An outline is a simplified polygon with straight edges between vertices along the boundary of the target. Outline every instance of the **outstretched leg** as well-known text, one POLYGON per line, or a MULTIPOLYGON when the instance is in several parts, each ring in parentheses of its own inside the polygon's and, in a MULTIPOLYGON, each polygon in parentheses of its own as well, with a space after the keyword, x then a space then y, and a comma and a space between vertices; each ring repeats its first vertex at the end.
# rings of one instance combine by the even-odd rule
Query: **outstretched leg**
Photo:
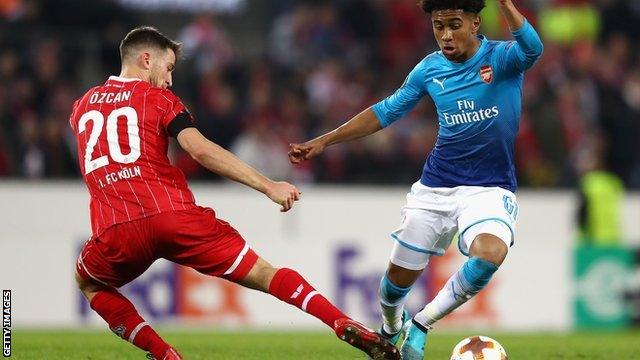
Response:
POLYGON ((244 279, 240 280, 238 283, 244 286, 271 294, 280 300, 292 305, 314 316, 332 328, 333 328, 336 320, 347 317, 312 286, 296 271, 288 268, 275 268, 260 257, 256 263, 244 279))
POLYGON ((264 260, 259 257, 255 264, 245 277, 237 282, 244 286, 271 294, 275 297, 304 311, 317 318, 333 329, 338 337, 349 344, 362 350, 375 359, 399 359, 399 354, 396 348, 380 336, 374 332, 348 317, 312 286, 296 271, 288 268, 275 268, 264 260))
POLYGON ((159 244, 164 249, 163 258, 194 269, 207 275, 221 277, 249 288, 265 292, 314 316, 333 329, 339 338, 366 352, 376 359, 399 359, 399 351, 381 336, 350 319, 306 281, 297 271, 286 268, 276 268, 261 258, 253 251, 242 237, 229 223, 217 218, 212 210, 203 208, 188 212, 176 212, 172 218, 156 222, 157 231, 172 234, 165 239, 160 239, 159 244))

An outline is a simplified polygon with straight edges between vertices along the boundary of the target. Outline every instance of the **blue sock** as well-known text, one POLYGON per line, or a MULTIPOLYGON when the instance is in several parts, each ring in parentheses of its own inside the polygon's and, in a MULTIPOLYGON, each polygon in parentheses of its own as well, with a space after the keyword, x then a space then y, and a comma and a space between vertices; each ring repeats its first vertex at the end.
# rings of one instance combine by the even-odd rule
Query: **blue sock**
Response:
POLYGON ((473 257, 466 261, 457 274, 460 274, 459 278, 462 289, 465 293, 472 296, 476 294, 487 285, 491 278, 498 268, 495 264, 477 257, 473 257))
POLYGON ((392 334, 396 333, 402 329, 402 319, 403 307, 407 296, 411 289, 411 287, 402 288, 392 283, 385 274, 381 280, 379 290, 380 302, 383 319, 383 328, 387 333, 392 334))

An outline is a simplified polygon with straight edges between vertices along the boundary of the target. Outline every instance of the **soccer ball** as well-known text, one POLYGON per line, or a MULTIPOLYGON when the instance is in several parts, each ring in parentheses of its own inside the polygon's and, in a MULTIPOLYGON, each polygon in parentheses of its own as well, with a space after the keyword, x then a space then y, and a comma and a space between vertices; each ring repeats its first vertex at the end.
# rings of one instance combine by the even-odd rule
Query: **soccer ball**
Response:
POLYGON ((453 350, 450 360, 507 360, 508 358, 504 348, 494 339, 484 336, 472 336, 474 337, 465 338, 457 344, 453 350))

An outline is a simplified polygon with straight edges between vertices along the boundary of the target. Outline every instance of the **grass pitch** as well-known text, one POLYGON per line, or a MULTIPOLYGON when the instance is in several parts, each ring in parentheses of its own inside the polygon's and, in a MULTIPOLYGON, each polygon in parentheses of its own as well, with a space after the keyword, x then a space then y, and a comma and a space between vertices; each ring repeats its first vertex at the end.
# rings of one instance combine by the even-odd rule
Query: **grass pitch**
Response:
MULTIPOLYGON (((323 359, 364 359, 363 354, 340 341, 331 332, 217 332, 195 331, 164 331, 159 331, 167 341, 176 346, 186 359, 302 359, 306 360, 323 359)), ((623 332, 600 332, 574 333, 565 335, 555 334, 498 333, 486 332, 481 334, 495 338, 504 346, 511 360, 539 359, 544 360, 571 359, 591 359, 621 360, 640 359, 640 331, 623 332)), ((31 330, 14 329, 12 333, 12 359, 92 359, 145 359, 144 353, 107 331, 31 330)), ((434 333, 429 335, 426 359, 448 360, 452 347, 463 338, 474 334, 434 333)))

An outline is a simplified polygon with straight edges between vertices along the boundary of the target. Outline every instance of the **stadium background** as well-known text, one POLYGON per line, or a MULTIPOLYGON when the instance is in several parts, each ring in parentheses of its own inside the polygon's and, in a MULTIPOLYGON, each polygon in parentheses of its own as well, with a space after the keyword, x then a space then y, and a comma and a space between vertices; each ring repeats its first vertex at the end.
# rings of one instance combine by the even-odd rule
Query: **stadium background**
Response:
MULTIPOLYGON (((410 184, 417 179, 438 130, 432 102, 425 100, 403 121, 365 140, 333 147, 320 158, 295 169, 286 160, 287 143, 305 140, 333 128, 397 88, 417 61, 436 48, 431 29, 413 0, 271 1, 249 0, 148 0, 52 1, 4 0, 0 2, 0 218, 1 288, 13 290, 15 339, 18 343, 20 329, 103 329, 101 320, 89 312, 72 281, 74 259, 89 230, 86 190, 80 181, 68 119, 72 101, 93 85, 119 72, 118 42, 132 26, 151 24, 184 43, 186 56, 174 73, 174 92, 181 96, 197 119, 201 132, 271 177, 299 184, 305 196, 292 213, 283 215, 261 195, 223 181, 198 166, 174 145, 171 159, 188 175, 199 203, 213 207, 240 230, 265 259, 298 269, 349 313, 373 326, 378 321, 376 290, 392 244, 387 234, 399 224, 399 210, 410 184)), ((526 76, 522 119, 516 147, 520 209, 517 243, 495 281, 484 293, 443 322, 442 327, 465 336, 478 331, 508 331, 568 333, 583 329, 625 329, 640 320, 640 271, 638 266, 640 238, 640 50, 635 34, 640 24, 640 4, 630 0, 523 0, 515 2, 540 32, 545 42, 545 55, 526 76), (595 174, 607 176, 593 188, 588 179, 595 174), (579 216, 584 208, 599 217, 579 216)), ((123 289, 147 318, 164 328, 263 332, 320 329, 319 322, 264 295, 205 278, 160 261, 146 275, 123 289)), ((409 307, 415 312, 463 261, 453 245, 445 258, 435 260, 412 294, 409 307)), ((483 32, 491 38, 509 37, 492 0, 483 14, 483 32)))

